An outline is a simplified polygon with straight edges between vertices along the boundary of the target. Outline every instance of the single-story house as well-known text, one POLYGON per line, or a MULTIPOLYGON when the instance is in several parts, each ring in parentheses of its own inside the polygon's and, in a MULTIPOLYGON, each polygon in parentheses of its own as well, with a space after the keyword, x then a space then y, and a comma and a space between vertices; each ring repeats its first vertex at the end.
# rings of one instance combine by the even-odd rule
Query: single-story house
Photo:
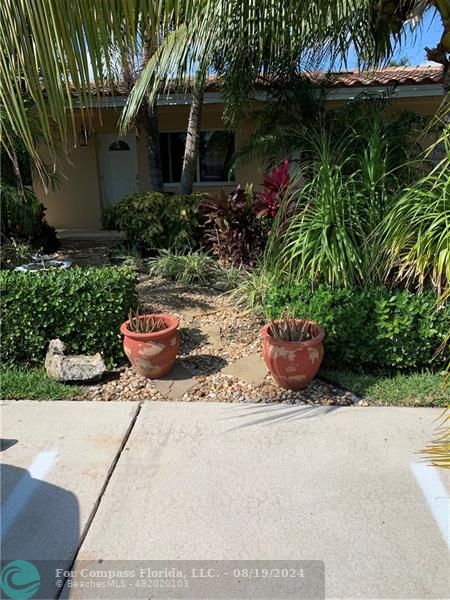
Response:
MULTIPOLYGON (((81 115, 77 118, 77 126, 80 131, 80 144, 69 153, 68 159, 62 157, 59 166, 59 183, 56 189, 46 191, 39 180, 34 181, 34 190, 47 209, 47 220, 55 227, 68 230, 100 230, 103 209, 130 193, 149 190, 149 181, 145 135, 138 128, 121 139, 117 140, 116 125, 126 99, 124 95, 112 95, 105 92, 97 101, 102 109, 93 111, 92 129, 88 132, 84 130, 81 115)), ((332 77, 325 107, 333 108, 364 93, 377 94, 390 92, 395 110, 410 110, 425 115, 434 115, 443 99, 442 70, 440 66, 421 66, 417 67, 390 67, 371 72, 352 71, 339 73, 332 77)), ((251 135, 254 125, 247 121, 236 131, 228 131, 223 120, 223 102, 218 81, 210 81, 204 97, 201 140, 201 155, 198 161, 196 190, 209 192, 232 188, 236 183, 257 182, 262 181, 262 170, 254 161, 241 165, 234 174, 233 181, 229 179, 225 164, 227 157, 251 135)), ((182 93, 159 98, 160 136, 165 187, 166 191, 176 191, 181 171, 184 137, 188 120, 190 97, 182 93)))

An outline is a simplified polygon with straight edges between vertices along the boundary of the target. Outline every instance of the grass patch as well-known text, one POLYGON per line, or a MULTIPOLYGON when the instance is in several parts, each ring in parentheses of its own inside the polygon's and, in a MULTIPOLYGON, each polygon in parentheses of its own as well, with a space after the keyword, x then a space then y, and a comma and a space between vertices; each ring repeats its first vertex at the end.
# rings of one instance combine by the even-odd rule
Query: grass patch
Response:
POLYGON ((43 368, 30 369, 18 367, 5 367, 0 370, 0 400, 12 399, 17 400, 23 399, 36 400, 52 400, 71 399, 81 393, 81 387, 63 384, 49 378, 43 368))
POLYGON ((365 396, 374 402, 381 405, 406 406, 429 406, 446 407, 450 402, 450 385, 444 374, 418 373, 408 375, 400 374, 390 377, 359 373, 342 370, 323 370, 319 373, 325 378, 361 396, 365 396))

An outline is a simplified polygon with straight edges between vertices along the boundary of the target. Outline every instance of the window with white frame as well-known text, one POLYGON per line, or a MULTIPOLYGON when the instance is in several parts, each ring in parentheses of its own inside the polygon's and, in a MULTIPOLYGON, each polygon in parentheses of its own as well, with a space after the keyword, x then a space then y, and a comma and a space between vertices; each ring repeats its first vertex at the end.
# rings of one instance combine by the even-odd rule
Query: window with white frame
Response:
MULTIPOLYGON (((234 133, 227 130, 203 130, 200 135, 198 157, 197 161, 196 182, 214 184, 226 183, 234 180, 234 175, 230 170, 231 160, 234 153, 234 133)), ((181 176, 186 136, 186 132, 165 132, 160 134, 160 143, 163 177, 164 183, 179 183, 181 176)))

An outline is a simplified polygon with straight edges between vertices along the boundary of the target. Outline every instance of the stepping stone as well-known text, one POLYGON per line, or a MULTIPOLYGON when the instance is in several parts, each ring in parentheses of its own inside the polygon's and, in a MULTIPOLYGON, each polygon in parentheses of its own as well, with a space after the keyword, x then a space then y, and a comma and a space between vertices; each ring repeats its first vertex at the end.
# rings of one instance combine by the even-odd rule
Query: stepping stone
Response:
POLYGON ((158 379, 154 379, 153 382, 156 389, 165 397, 172 400, 180 399, 183 395, 198 384, 198 381, 194 379, 192 373, 185 368, 180 363, 176 363, 173 369, 166 377, 158 379))
POLYGON ((259 385, 263 384, 268 372, 266 365, 262 357, 259 353, 253 353, 240 359, 224 368, 221 372, 223 374, 232 376, 252 384, 259 385))
POLYGON ((199 344, 212 346, 213 349, 217 350, 221 350, 224 344, 222 340, 221 329, 219 325, 211 324, 203 325, 199 324, 199 326, 194 328, 190 328, 186 329, 186 334, 199 344))
POLYGON ((174 312, 178 313, 182 317, 188 320, 207 314, 211 314, 220 311, 212 305, 210 306, 191 306, 181 307, 183 306, 178 307, 174 306, 174 312))

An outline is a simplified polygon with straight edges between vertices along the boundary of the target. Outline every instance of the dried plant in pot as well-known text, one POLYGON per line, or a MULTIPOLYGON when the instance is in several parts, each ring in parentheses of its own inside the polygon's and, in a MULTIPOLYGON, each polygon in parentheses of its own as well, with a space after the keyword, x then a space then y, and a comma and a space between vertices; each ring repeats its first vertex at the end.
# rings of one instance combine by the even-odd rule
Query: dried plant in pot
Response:
POLYGON ((147 314, 143 315, 130 311, 129 319, 121 325, 120 330, 124 337, 123 344, 124 350, 130 362, 142 376, 150 378, 159 378, 168 374, 174 365, 180 344, 178 328, 180 323, 175 316, 168 314, 147 314))
POLYGON ((313 321, 306 319, 298 319, 286 316, 282 319, 273 321, 263 326, 260 331, 263 338, 263 357, 268 368, 277 383, 285 389, 298 390, 306 387, 318 372, 322 361, 324 352, 322 342, 325 336, 325 330, 313 321))

